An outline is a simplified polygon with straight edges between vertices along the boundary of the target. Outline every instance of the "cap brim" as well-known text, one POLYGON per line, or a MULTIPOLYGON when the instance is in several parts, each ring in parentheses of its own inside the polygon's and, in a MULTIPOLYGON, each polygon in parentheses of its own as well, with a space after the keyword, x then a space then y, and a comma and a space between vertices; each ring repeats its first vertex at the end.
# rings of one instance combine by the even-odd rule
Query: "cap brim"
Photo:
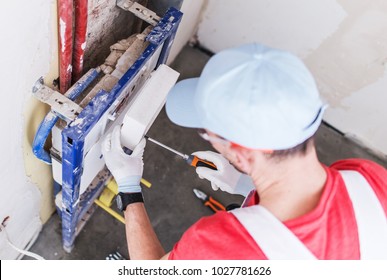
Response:
POLYGON ((165 107, 166 107, 166 112, 170 120, 174 123, 181 126, 193 128, 202 128, 200 119, 196 110, 194 98, 199 79, 200 78, 192 78, 190 79, 182 80, 175 85, 168 94, 165 107))

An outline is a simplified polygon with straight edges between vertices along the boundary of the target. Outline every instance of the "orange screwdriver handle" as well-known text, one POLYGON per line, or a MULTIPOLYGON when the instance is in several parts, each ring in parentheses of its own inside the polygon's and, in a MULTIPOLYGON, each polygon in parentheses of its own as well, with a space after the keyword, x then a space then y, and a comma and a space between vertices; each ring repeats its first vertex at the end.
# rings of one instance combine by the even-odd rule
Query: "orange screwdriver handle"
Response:
POLYGON ((204 160, 199 158, 196 156, 190 155, 187 161, 191 166, 198 167, 206 167, 215 170, 217 170, 216 165, 209 161, 204 160))

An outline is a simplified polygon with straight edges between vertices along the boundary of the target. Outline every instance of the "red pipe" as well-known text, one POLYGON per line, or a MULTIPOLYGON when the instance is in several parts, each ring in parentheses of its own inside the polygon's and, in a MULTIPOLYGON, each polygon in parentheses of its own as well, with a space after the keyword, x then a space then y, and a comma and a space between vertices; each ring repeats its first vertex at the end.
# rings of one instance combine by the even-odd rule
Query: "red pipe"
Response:
POLYGON ((83 73, 83 64, 84 52, 86 45, 87 24, 88 14, 88 0, 74 0, 75 10, 75 27, 74 34, 75 38, 74 41, 73 58, 72 62, 73 64, 73 68, 72 79, 73 83, 80 79, 83 73))
POLYGON ((73 40, 73 0, 58 0, 59 31, 59 60, 60 92, 64 93, 70 88, 71 84, 72 62, 73 40))

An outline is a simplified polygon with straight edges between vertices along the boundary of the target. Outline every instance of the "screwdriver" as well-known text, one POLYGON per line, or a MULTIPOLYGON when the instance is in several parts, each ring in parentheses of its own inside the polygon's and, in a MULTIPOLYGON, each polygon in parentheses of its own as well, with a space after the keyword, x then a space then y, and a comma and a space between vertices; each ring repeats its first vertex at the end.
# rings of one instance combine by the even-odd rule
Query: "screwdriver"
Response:
POLYGON ((217 170, 216 165, 211 162, 201 159, 196 156, 192 155, 189 156, 185 154, 179 152, 173 149, 172 148, 161 143, 156 140, 149 137, 145 135, 144 137, 148 140, 172 152, 178 155, 184 159, 189 165, 196 167, 206 167, 215 170, 217 170))

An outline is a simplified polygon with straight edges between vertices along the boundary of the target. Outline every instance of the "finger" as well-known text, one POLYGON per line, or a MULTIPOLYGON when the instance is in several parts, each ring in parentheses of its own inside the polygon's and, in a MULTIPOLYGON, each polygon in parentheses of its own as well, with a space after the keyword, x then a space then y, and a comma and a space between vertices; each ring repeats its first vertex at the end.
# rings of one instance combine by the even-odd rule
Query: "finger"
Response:
POLYGON ((205 177, 199 172, 201 171, 198 171, 197 169, 195 170, 197 174, 200 179, 205 179, 205 177))
POLYGON ((194 155, 203 159, 207 159, 212 156, 210 154, 214 152, 208 151, 197 151, 191 154, 194 155))
POLYGON ((135 157, 139 157, 143 155, 146 144, 146 142, 145 138, 142 138, 140 142, 137 144, 132 153, 132 156, 135 157))
POLYGON ((203 178, 211 181, 216 173, 218 171, 205 167, 197 167, 195 170, 199 177, 203 179, 203 178))
POLYGON ((110 133, 106 135, 101 144, 101 149, 103 155, 105 152, 109 152, 111 149, 111 133, 110 133))
POLYGON ((220 190, 219 189, 219 187, 215 184, 212 182, 211 181, 211 186, 214 191, 220 190))
POLYGON ((121 135, 121 127, 122 126, 119 125, 115 126, 112 132, 111 141, 111 149, 120 150, 122 150, 121 141, 120 139, 121 135))

